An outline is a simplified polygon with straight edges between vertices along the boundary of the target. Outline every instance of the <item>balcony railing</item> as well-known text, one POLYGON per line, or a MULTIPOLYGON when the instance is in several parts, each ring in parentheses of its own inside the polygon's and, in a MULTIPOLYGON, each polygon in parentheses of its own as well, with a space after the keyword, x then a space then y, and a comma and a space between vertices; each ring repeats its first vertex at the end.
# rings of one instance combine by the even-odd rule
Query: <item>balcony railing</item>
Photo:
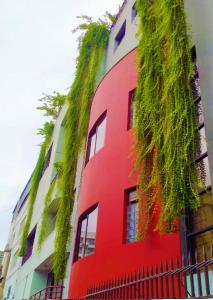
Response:
POLYGON ((58 299, 62 299, 63 291, 64 287, 62 286, 49 286, 44 289, 38 292, 30 297, 29 300, 43 300, 54 299, 54 300, 58 299))

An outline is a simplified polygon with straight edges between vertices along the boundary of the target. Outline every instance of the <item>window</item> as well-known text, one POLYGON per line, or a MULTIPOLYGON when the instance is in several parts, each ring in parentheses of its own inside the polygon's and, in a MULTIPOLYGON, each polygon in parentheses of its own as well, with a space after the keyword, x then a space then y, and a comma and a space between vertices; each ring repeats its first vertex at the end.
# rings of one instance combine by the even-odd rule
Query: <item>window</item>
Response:
POLYGON ((96 234, 97 224, 98 208, 96 205, 96 207, 82 218, 81 219, 78 224, 78 230, 76 242, 75 261, 84 257, 92 254, 95 252, 95 248, 96 234))
POLYGON ((106 112, 97 123, 96 123, 89 136, 88 141, 87 156, 86 161, 90 160, 101 148, 103 148, 105 141, 106 122, 106 112))
POLYGON ((188 210, 187 219, 186 217, 187 227, 187 233, 186 237, 187 245, 187 249, 186 253, 190 252, 191 257, 193 262, 201 261, 204 259, 203 254, 204 248, 205 248, 207 259, 211 259, 211 252, 213 232, 212 217, 213 208, 212 195, 212 189, 210 175, 210 169, 209 165, 206 139, 204 119, 202 103, 202 97, 200 83, 199 73, 199 69, 196 60, 196 49, 194 46, 192 49, 192 57, 194 65, 194 77, 192 81, 192 89, 195 107, 196 107, 197 119, 197 128, 199 135, 197 143, 197 156, 195 161, 201 179, 199 185, 199 191, 201 204, 199 208, 191 210, 188 210))
POLYGON ((126 241, 129 242, 135 242, 136 240, 137 231, 138 223, 138 203, 137 192, 135 188, 134 190, 128 191, 127 194, 127 210, 126 217, 127 215, 126 225, 127 229, 126 236, 126 241))
POLYGON ((22 265, 31 257, 32 253, 33 247, 36 231, 36 227, 35 227, 30 234, 27 239, 27 243, 26 246, 25 253, 22 260, 22 265))
POLYGON ((126 19, 122 26, 115 38, 114 50, 116 50, 122 41, 125 35, 126 29, 126 19))
POLYGON ((51 155, 53 144, 52 144, 49 149, 47 153, 44 167, 42 174, 43 176, 43 174, 48 167, 49 167, 51 155))
POLYGON ((129 92, 129 104, 128 119, 128 129, 130 129, 134 127, 135 115, 135 104, 134 99, 135 93, 135 89, 129 92))
POLYGON ((12 286, 9 286, 7 293, 7 298, 5 299, 9 299, 11 294, 12 286))
POLYGON ((135 3, 132 7, 131 21, 132 20, 133 21, 137 15, 136 6, 136 1, 135 3))

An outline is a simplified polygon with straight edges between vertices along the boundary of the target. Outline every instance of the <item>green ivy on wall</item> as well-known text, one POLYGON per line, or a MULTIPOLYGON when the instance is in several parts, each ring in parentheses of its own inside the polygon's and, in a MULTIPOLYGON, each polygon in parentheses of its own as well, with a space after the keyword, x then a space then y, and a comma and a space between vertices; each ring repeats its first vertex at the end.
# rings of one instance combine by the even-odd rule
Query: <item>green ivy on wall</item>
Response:
MULTIPOLYGON (((136 111, 135 133, 136 141, 136 164, 139 171, 139 182, 140 206, 141 215, 139 229, 139 237, 143 239, 158 205, 160 210, 160 214, 156 228, 164 232, 172 231, 177 217, 188 207, 193 208, 199 206, 198 187, 198 174, 194 161, 196 156, 197 142, 196 117, 191 88, 192 68, 190 46, 184 9, 183 0, 137 0, 137 10, 139 19, 138 70, 138 79, 135 99, 136 111)), ((71 233, 71 226, 70 221, 73 208, 75 195, 74 190, 78 157, 84 148, 88 127, 91 103, 97 81, 97 76, 104 58, 104 55, 110 32, 108 24, 104 21, 92 22, 90 18, 84 17, 88 22, 81 24, 77 29, 87 30, 81 38, 75 78, 67 98, 68 107, 64 129, 64 142, 61 173, 57 184, 59 189, 58 208, 56 218, 56 233, 54 246, 53 269, 55 280, 63 279, 66 271, 67 255, 66 247, 71 233)), ((44 164, 46 151, 52 134, 48 134, 43 142, 37 164, 32 179, 28 205, 28 213, 22 236, 19 254, 23 256, 29 229, 36 195, 41 174, 44 164)), ((45 199, 45 204, 43 212, 38 245, 40 250, 44 240, 48 209, 55 183, 51 184, 45 199)), ((54 115, 55 110, 46 106, 45 102, 41 109, 54 115)))
POLYGON ((194 208, 199 206, 198 185, 198 172, 194 163, 197 146, 196 117, 191 88, 192 72, 192 66, 190 50, 190 42, 187 32, 187 25, 184 10, 184 0, 137 0, 137 10, 140 23, 139 27, 138 66, 138 80, 135 100, 136 104, 136 144, 137 166, 140 170, 139 181, 140 207, 141 215, 139 229, 139 238, 143 239, 158 205, 160 209, 160 215, 156 229, 165 232, 172 231, 177 217, 181 215, 187 207, 194 208))
POLYGON ((102 62, 104 58, 104 54, 109 35, 109 29, 106 23, 100 20, 99 22, 91 22, 91 18, 88 23, 82 25, 79 29, 86 29, 85 35, 81 38, 79 54, 75 78, 67 98, 68 106, 66 117, 64 139, 64 145, 62 157, 63 168, 62 175, 59 181, 59 188, 61 197, 59 198, 58 209, 56 219, 56 226, 55 249, 53 261, 53 267, 54 275, 56 280, 64 278, 67 260, 66 251, 67 242, 70 237, 71 227, 70 221, 74 203, 74 188, 77 165, 78 157, 83 147, 87 132, 89 120, 89 115, 91 103, 96 84, 97 75, 102 62))
POLYGON ((42 129, 39 130, 39 134, 43 135, 44 136, 44 140, 41 146, 38 160, 36 164, 36 166, 33 173, 30 185, 30 190, 27 202, 28 207, 27 214, 22 233, 20 243, 18 256, 23 256, 25 252, 26 245, 33 212, 33 209, 36 197, 39 184, 41 178, 45 163, 46 154, 52 135, 54 127, 54 123, 51 121, 45 123, 42 129))
POLYGON ((52 196, 53 192, 56 185, 56 180, 54 180, 50 185, 47 193, 45 197, 44 204, 44 208, 42 214, 41 225, 40 225, 38 241, 38 247, 37 247, 39 254, 42 248, 43 243, 47 235, 48 228, 48 224, 49 206, 51 202, 52 198, 52 196))
MULTIPOLYGON (((25 252, 27 240, 28 235, 32 217, 34 205, 37 193, 40 180, 42 176, 42 173, 44 169, 47 151, 51 140, 54 128, 55 120, 56 120, 65 101, 65 96, 57 92, 53 92, 53 95, 44 95, 44 97, 38 100, 43 104, 36 108, 45 112, 45 116, 49 117, 53 120, 44 123, 43 128, 38 129, 38 134, 43 135, 43 141, 41 145, 39 156, 30 182, 30 189, 28 198, 27 203, 28 207, 26 219, 24 225, 21 236, 19 250, 18 255, 23 256, 25 252)), ((40 248, 43 242, 40 236, 40 248)), ((44 215, 46 212, 47 206, 45 206, 44 211, 44 215)), ((45 197, 50 199, 50 194, 45 197)), ((45 202, 46 205, 47 198, 45 202)))

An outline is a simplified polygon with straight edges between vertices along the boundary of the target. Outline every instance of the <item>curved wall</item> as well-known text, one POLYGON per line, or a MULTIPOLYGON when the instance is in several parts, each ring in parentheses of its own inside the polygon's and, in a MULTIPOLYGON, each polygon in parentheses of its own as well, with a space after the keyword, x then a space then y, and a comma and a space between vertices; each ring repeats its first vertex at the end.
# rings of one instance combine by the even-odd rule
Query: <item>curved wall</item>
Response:
POLYGON ((128 118, 128 114, 129 92, 135 88, 136 84, 136 73, 135 50, 127 55, 113 67, 105 77, 99 86, 94 97, 91 109, 89 128, 89 132, 99 117, 107 110, 107 117, 105 143, 104 147, 91 158, 86 165, 83 172, 82 182, 79 202, 78 217, 95 204, 99 204, 98 214, 97 229, 95 249, 95 253, 89 256, 83 258, 73 263, 71 272, 69 294, 69 298, 79 297, 85 295, 86 289, 90 286, 105 280, 114 278, 115 276, 127 274, 132 271, 136 270, 143 266, 148 266, 172 257, 180 256, 180 238, 179 233, 164 235, 151 231, 143 242, 125 243, 124 239, 125 231, 125 209, 124 194, 126 190, 136 185, 136 178, 130 178, 130 174, 132 169, 132 158, 131 151, 133 143, 133 129, 127 130, 128 118))

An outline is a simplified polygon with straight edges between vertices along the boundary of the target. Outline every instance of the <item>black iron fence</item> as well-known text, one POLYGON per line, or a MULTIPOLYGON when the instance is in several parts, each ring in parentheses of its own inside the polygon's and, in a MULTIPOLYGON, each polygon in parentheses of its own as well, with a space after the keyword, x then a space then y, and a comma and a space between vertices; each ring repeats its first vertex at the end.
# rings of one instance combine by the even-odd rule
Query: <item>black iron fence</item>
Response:
MULTIPOLYGON (((90 287, 84 297, 69 300, 91 299, 102 300, 106 300, 110 299, 117 300, 155 299, 165 299, 195 298, 199 299, 204 298, 213 298, 213 248, 207 252, 204 247, 201 256, 201 250, 183 262, 178 258, 167 261, 158 265, 143 268, 136 272, 123 276, 112 279, 90 287)), ((62 299, 63 286, 50 286, 31 296, 29 300, 62 299)))
MULTIPOLYGON (((195 253, 193 264, 190 258, 185 265, 178 259, 172 259, 164 263, 154 266, 143 268, 137 272, 107 281, 90 287, 87 291, 87 295, 80 299, 94 299, 98 300, 111 299, 117 300, 140 299, 162 299, 199 298, 213 298, 213 255, 207 260, 205 249, 203 250, 203 259, 199 262, 195 253)), ((79 299, 71 299, 75 300, 79 299)))

